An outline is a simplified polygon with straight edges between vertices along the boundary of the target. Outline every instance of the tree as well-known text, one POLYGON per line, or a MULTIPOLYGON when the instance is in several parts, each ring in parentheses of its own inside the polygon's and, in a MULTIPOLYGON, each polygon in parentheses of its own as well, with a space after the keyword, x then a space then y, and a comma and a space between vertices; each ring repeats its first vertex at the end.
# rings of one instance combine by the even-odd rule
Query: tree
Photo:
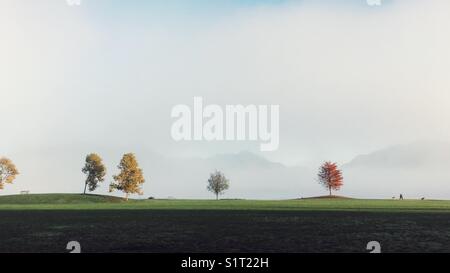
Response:
POLYGON ((318 175, 319 181, 319 183, 329 190, 330 197, 332 194, 332 190, 338 191, 343 185, 343 178, 341 170, 339 170, 336 163, 326 162, 320 167, 318 175))
POLYGON ((104 181, 104 178, 106 174, 106 168, 104 165, 100 156, 94 153, 87 155, 85 162, 85 165, 82 170, 83 173, 87 176, 85 181, 85 185, 83 194, 86 194, 86 190, 89 185, 89 191, 91 192, 95 190, 99 185, 99 183, 104 181))
POLYGON ((16 167, 10 159, 3 157, 1 158, 0 159, 0 189, 3 189, 5 184, 12 184, 16 177, 19 173, 16 167))
POLYGON ((219 171, 215 171, 215 172, 210 174, 210 178, 208 180, 208 184, 207 188, 208 190, 216 195, 216 200, 218 200, 218 195, 223 194, 225 190, 229 189, 229 181, 224 175, 224 174, 219 171))
POLYGON ((125 192, 126 196, 126 200, 128 200, 128 195, 136 193, 142 195, 143 193, 141 186, 145 181, 142 169, 139 168, 137 161, 134 154, 130 153, 124 155, 118 167, 121 172, 117 175, 113 176, 116 183, 111 183, 110 188, 110 193, 116 189, 125 192))

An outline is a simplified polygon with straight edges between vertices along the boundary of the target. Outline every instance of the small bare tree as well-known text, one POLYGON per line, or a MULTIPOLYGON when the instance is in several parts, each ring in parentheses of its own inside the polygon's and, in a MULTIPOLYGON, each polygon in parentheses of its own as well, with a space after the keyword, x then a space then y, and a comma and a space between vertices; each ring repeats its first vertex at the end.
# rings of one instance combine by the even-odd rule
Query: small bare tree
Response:
POLYGON ((215 171, 215 172, 211 174, 209 179, 208 180, 208 184, 207 188, 208 190, 216 195, 216 200, 218 200, 219 195, 223 194, 225 190, 229 189, 229 181, 224 175, 224 174, 219 171, 215 171))

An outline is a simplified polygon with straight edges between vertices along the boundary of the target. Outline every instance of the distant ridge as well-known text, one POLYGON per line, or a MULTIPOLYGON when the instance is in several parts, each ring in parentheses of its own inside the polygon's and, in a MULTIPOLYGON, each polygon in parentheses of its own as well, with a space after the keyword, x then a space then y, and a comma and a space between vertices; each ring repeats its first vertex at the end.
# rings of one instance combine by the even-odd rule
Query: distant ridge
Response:
POLYGON ((250 167, 259 168, 286 168, 283 164, 277 162, 273 162, 261 156, 251 152, 247 151, 240 151, 242 152, 231 154, 218 154, 214 156, 208 158, 208 161, 213 164, 220 166, 226 166, 236 168, 246 168, 250 167))
POLYGON ((358 155, 348 163, 343 165, 343 168, 363 167, 376 168, 383 168, 387 169, 394 168, 414 168, 428 166, 439 166, 443 164, 446 165, 450 162, 450 143, 448 142, 419 141, 413 143, 393 146, 375 151, 364 155, 358 155))

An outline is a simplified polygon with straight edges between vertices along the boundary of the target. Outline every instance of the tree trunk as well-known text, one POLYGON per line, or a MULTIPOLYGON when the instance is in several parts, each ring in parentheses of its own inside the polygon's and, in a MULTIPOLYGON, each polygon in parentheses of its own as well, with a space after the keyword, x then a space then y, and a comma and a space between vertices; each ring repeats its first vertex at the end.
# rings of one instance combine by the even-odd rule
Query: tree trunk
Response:
POLYGON ((216 193, 216 202, 218 199, 218 193, 216 193))
POLYGON ((329 194, 331 197, 332 194, 331 187, 329 187, 329 194))
POLYGON ((86 193, 87 183, 85 183, 84 191, 83 193, 85 196, 86 193))
POLYGON ((125 200, 128 201, 128 195, 130 194, 126 193, 126 195, 125 200))

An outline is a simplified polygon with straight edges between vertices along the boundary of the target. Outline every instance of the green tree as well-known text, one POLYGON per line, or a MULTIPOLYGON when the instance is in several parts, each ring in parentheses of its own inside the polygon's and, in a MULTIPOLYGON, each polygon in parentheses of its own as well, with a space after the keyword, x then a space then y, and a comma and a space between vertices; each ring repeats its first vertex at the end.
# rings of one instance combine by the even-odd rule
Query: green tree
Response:
POLYGON ((113 176, 115 182, 111 183, 110 188, 110 192, 113 192, 115 190, 123 191, 126 195, 126 200, 128 200, 129 194, 143 194, 141 187, 145 181, 142 169, 139 168, 138 163, 136 159, 134 154, 130 153, 124 155, 118 167, 121 172, 117 175, 113 176))
POLYGON ((208 190, 216 195, 216 200, 218 200, 219 195, 223 194, 225 190, 229 189, 229 181, 225 176, 224 174, 219 171, 215 171, 214 173, 210 174, 210 178, 208 180, 208 184, 207 188, 208 190))
POLYGON ((82 172, 87 176, 85 181, 85 185, 83 194, 86 194, 86 190, 88 186, 90 192, 94 191, 98 186, 99 188, 99 183, 104 181, 104 178, 106 174, 106 168, 104 165, 100 156, 94 153, 87 155, 85 162, 85 166, 83 167, 82 172))
POLYGON ((16 177, 19 173, 16 167, 10 159, 3 157, 1 158, 0 159, 0 189, 3 189, 5 184, 12 184, 16 177))

